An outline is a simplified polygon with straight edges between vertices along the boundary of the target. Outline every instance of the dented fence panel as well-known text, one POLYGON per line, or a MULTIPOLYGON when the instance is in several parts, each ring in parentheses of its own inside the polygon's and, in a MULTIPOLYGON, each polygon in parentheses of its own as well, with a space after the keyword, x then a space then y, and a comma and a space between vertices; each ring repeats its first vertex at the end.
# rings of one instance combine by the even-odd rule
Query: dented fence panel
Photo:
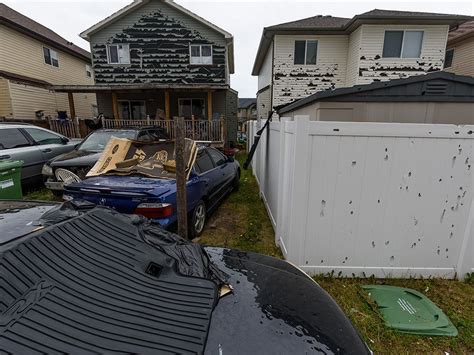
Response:
MULTIPOLYGON (((459 276, 474 270, 472 218, 474 211, 472 207, 472 194, 473 126, 398 124, 372 123, 310 122, 308 117, 298 115, 293 122, 283 122, 270 128, 269 142, 262 146, 258 159, 265 161, 265 170, 256 171, 266 204, 275 226, 278 241, 286 258, 311 273, 333 273, 343 275, 374 275, 378 277, 430 276, 445 277, 459 276), (289 124, 295 125, 293 133, 288 132, 289 124)), ((256 162, 257 170, 263 162, 256 162)))

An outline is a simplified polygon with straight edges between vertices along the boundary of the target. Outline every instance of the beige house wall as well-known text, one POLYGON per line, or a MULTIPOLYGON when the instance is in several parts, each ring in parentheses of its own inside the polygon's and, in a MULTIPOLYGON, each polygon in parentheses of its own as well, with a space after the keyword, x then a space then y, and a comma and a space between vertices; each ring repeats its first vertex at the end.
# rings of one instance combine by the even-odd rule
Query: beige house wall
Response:
POLYGON ((294 117, 298 115, 308 115, 311 120, 326 121, 369 122, 414 123, 431 123, 454 124, 460 125, 467 124, 474 124, 474 103, 465 102, 320 102, 280 115, 283 117, 294 117))
POLYGON ((460 75, 474 76, 474 36, 471 37, 463 41, 453 45, 448 45, 448 49, 454 49, 453 56, 452 66, 444 70, 460 75))
POLYGON ((9 81, 6 79, 0 77, 0 117, 7 117, 12 116, 13 112, 11 103, 10 94, 9 81))

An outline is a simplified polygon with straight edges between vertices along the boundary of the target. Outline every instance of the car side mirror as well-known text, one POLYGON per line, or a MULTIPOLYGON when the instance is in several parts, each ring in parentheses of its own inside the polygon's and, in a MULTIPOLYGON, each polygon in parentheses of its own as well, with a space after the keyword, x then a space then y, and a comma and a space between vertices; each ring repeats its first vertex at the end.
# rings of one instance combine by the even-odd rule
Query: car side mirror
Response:
POLYGON ((62 137, 61 140, 63 145, 67 144, 70 140, 68 138, 64 137, 62 137))
POLYGON ((227 161, 230 162, 234 162, 235 160, 234 156, 227 156, 227 161))

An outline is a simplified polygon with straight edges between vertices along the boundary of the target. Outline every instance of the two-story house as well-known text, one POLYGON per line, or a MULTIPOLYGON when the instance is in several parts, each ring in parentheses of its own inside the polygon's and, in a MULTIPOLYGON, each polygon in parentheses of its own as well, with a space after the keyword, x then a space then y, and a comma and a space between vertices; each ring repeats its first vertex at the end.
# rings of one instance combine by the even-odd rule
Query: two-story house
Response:
POLYGON ((233 38, 231 34, 218 27, 170 0, 135 0, 134 2, 83 32, 80 36, 90 42, 95 76, 95 85, 85 86, 55 87, 55 91, 93 92, 97 93, 98 109, 105 117, 126 120, 169 120, 176 116, 181 116, 198 120, 218 120, 224 117, 227 125, 227 141, 235 141, 237 122, 237 92, 230 88, 230 76, 234 71, 233 38))
POLYGON ((70 99, 66 93, 57 93, 51 90, 52 85, 67 84, 73 84, 92 85, 94 81, 91 65, 90 53, 68 41, 49 29, 5 5, 0 3, 0 117, 19 119, 34 119, 41 116, 57 117, 57 111, 66 111, 69 116, 89 118, 94 114, 96 103, 95 94, 91 93, 73 95, 75 103, 75 112, 71 112, 69 103, 70 99))
POLYGON ((474 20, 463 24, 449 32, 444 66, 446 71, 461 75, 474 76, 474 20))
POLYGON ((445 53, 447 36, 449 29, 472 18, 468 16, 383 10, 376 9, 350 18, 326 16, 317 16, 264 28, 254 65, 252 75, 258 76, 257 106, 259 118, 266 118, 269 112, 276 108, 320 91, 407 77, 442 70, 445 53))

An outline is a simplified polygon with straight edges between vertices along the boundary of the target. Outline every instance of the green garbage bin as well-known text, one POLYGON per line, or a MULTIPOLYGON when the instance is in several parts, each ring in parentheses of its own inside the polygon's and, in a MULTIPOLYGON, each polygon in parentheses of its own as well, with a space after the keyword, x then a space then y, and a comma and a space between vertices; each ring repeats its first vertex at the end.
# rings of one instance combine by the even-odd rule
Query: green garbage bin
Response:
POLYGON ((21 176, 21 169, 24 161, 0 161, 0 199, 22 199, 21 176))

